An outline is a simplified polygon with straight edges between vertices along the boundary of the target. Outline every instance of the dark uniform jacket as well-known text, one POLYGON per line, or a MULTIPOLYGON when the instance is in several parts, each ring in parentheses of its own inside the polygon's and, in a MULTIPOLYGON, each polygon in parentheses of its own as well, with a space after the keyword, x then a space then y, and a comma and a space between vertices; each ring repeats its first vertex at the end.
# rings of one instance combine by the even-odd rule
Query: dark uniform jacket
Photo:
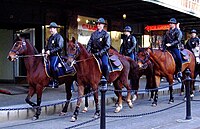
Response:
POLYGON ((55 35, 51 35, 48 40, 48 42, 45 48, 45 51, 50 50, 50 55, 52 56, 56 56, 58 52, 59 55, 62 51, 63 45, 63 43, 64 41, 61 35, 57 33, 55 35))
POLYGON ((163 49, 166 49, 166 44, 169 43, 171 44, 171 46, 167 48, 178 48, 178 45, 181 44, 182 34, 181 30, 180 30, 176 28, 175 29, 171 29, 167 31, 163 38, 163 42, 162 45, 163 49))
POLYGON ((129 54, 132 52, 134 52, 136 45, 136 38, 134 36, 130 35, 128 36, 126 36, 123 40, 123 42, 120 47, 120 54, 128 55, 129 54))
POLYGON ((198 44, 199 46, 199 38, 195 37, 196 38, 190 38, 187 42, 185 47, 192 52, 193 52, 192 49, 196 47, 198 44))
POLYGON ((96 31, 92 33, 89 41, 87 45, 87 51, 93 53, 93 54, 95 53, 99 53, 99 55, 101 55, 105 54, 109 50, 111 42, 110 44, 110 37, 108 33, 104 30, 103 29, 100 33, 97 29, 96 31))

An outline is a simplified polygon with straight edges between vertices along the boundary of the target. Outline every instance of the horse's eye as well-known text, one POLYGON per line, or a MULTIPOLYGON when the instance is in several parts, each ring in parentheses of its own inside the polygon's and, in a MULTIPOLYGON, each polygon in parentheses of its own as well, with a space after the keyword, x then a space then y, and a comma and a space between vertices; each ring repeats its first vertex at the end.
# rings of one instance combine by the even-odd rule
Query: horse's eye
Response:
POLYGON ((19 45, 20 44, 15 44, 15 47, 18 47, 19 45))

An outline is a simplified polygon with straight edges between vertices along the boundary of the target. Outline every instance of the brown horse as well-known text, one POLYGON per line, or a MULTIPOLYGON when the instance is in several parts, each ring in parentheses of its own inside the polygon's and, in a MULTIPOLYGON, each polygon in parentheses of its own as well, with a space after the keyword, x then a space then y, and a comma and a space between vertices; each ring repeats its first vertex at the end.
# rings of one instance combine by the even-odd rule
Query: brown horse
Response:
MULTIPOLYGON (((40 114, 41 114, 41 107, 40 107, 42 96, 42 92, 45 87, 48 86, 50 79, 47 75, 45 71, 44 60, 43 62, 43 57, 34 56, 35 54, 39 54, 38 53, 35 47, 30 43, 21 38, 19 38, 14 44, 8 55, 8 59, 11 61, 15 61, 17 56, 24 56, 24 61, 27 72, 27 79, 29 86, 29 91, 25 101, 34 108, 36 108, 36 112, 33 118, 34 119, 38 119, 40 114), (30 101, 32 97, 36 92, 37 96, 37 103, 30 101)), ((72 96, 71 89, 71 85, 76 78, 76 76, 64 76, 58 79, 60 85, 61 84, 65 83, 65 88, 67 96, 66 97, 67 100, 64 107, 62 111, 62 113, 66 113, 67 111, 68 105, 72 96)))
MULTIPOLYGON (((140 52, 138 52, 138 58, 140 58, 142 60, 147 59, 151 60, 154 64, 155 78, 156 85, 157 87, 160 86, 160 81, 161 77, 166 77, 167 81, 168 81, 170 86, 169 85, 170 96, 169 103, 173 103, 174 102, 173 91, 173 82, 174 76, 177 72, 176 69, 176 65, 173 57, 168 51, 164 51, 164 52, 158 49, 143 48, 142 47, 140 52)), ((183 80, 186 76, 184 71, 188 68, 191 72, 191 78, 194 79, 195 65, 195 58, 193 54, 193 53, 188 50, 186 50, 189 56, 189 62, 184 63, 182 64, 183 80)), ((155 90, 156 93, 155 93, 153 105, 157 105, 157 103, 158 93, 157 95, 158 90, 155 90)), ((193 92, 193 88, 194 84, 192 81, 191 88, 191 95, 193 92)), ((143 63, 139 62, 138 63, 139 67, 143 67, 143 63)))
MULTIPOLYGON (((93 54, 88 53, 84 46, 76 41, 75 38, 71 38, 73 39, 68 42, 68 50, 67 48, 68 56, 68 61, 72 63, 72 62, 76 62, 75 66, 77 71, 77 81, 79 85, 78 88, 78 94, 79 96, 83 96, 84 91, 84 87, 85 85, 89 85, 91 86, 93 91, 97 91, 98 89, 98 85, 100 82, 102 74, 100 69, 99 68, 98 63, 96 59, 93 54)), ((109 78, 108 82, 111 83, 112 81, 114 86, 116 90, 121 90, 124 85, 128 90, 132 90, 128 82, 128 76, 130 76, 133 74, 129 74, 130 69, 134 69, 130 67, 138 66, 137 65, 134 61, 131 60, 129 61, 124 57, 118 54, 120 61, 121 61, 123 65, 123 69, 120 71, 116 71, 109 74, 109 78), (131 65, 134 64, 135 63, 135 65, 131 65)), ((95 92, 94 95, 96 109, 94 117, 98 117, 100 112, 98 98, 98 92, 95 92)), ((115 112, 119 112, 122 108, 122 97, 121 92, 116 92, 118 97, 118 105, 115 110, 115 112)), ((77 101, 77 105, 72 118, 71 120, 74 121, 76 120, 78 115, 81 102, 81 98, 77 101)), ((130 108, 134 107, 131 101, 131 95, 130 91, 128 91, 126 101, 127 101, 130 108)), ((115 53, 114 50, 113 53, 115 53)))
MULTIPOLYGON (((148 56, 145 58, 141 58, 137 56, 135 57, 137 57, 136 60, 140 67, 139 68, 139 77, 143 76, 144 74, 146 77, 146 85, 145 89, 150 90, 151 96, 150 94, 150 99, 149 99, 150 101, 153 100, 154 95, 154 91, 151 89, 153 89, 157 88, 155 82, 155 77, 154 70, 153 66, 154 66, 153 62, 151 60, 150 61, 148 56)), ((140 48, 138 52, 139 54, 140 52, 140 48)))

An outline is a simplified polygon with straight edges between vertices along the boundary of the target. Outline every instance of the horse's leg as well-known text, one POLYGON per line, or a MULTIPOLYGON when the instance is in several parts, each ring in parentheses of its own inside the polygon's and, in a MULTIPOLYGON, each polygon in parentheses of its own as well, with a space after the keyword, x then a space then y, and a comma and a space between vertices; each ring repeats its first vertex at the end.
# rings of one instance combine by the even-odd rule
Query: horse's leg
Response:
POLYGON ((79 115, 80 105, 82 101, 82 98, 79 98, 84 95, 84 86, 79 83, 78 90, 78 97, 79 97, 77 101, 77 104, 75 110, 71 119, 71 122, 75 122, 77 119, 78 113, 79 115))
MULTIPOLYGON (((118 95, 118 104, 114 112, 117 113, 121 111, 122 107, 122 92, 120 91, 116 91, 116 92, 118 95)), ((121 90, 119 84, 119 80, 115 80, 113 83, 113 84, 115 88, 115 90, 121 90)))
POLYGON ((173 74, 172 76, 168 76, 169 86, 170 84, 169 88, 170 94, 169 104, 173 103, 174 102, 173 91, 173 74))
MULTIPOLYGON (((152 106, 157 106, 158 96, 158 89, 152 91, 156 94, 154 94, 154 98, 152 104, 152 106)), ((156 87, 159 87, 160 85, 160 78, 162 77, 158 76, 155 76, 155 81, 156 87)))
POLYGON ((137 78, 132 79, 131 83, 132 81, 131 85, 131 89, 134 90, 134 94, 132 98, 132 100, 133 102, 137 100, 138 96, 139 82, 139 77, 137 78))
POLYGON ((43 86, 39 85, 36 86, 37 100, 37 105, 35 106, 36 108, 36 112, 33 118, 33 120, 37 120, 38 119, 40 114, 41 114, 41 106, 40 108, 41 100, 42 96, 43 86))
MULTIPOLYGON (((88 97, 88 96, 85 96, 85 106, 83 110, 81 111, 84 113, 88 111, 89 104, 88 100, 89 102, 88 97)), ((87 95, 89 92, 90 94, 90 86, 87 86, 84 90, 84 94, 87 95)))
POLYGON ((98 99, 98 90, 97 92, 98 89, 98 85, 96 84, 95 83, 93 88, 92 86, 92 90, 95 91, 96 91, 94 94, 95 105, 96 109, 94 116, 94 118, 98 118, 100 115, 100 109, 98 99))
POLYGON ((35 92, 35 91, 34 87, 30 86, 29 87, 29 91, 27 97, 25 99, 26 103, 27 103, 31 106, 33 107, 37 105, 37 104, 31 101, 30 101, 35 92))
MULTIPOLYGON (((181 97, 184 93, 184 82, 182 82, 181 87, 181 91, 180 95, 181 97)), ((183 78, 183 80, 184 80, 184 79, 183 78)))
POLYGON ((74 82, 72 81, 73 82, 69 81, 65 83, 66 99, 67 99, 67 100, 63 108, 61 113, 59 114, 60 116, 65 115, 66 115, 68 108, 68 106, 70 102, 70 100, 72 96, 71 88, 71 84, 74 82), (70 82, 71 82, 71 83, 70 84, 70 82))

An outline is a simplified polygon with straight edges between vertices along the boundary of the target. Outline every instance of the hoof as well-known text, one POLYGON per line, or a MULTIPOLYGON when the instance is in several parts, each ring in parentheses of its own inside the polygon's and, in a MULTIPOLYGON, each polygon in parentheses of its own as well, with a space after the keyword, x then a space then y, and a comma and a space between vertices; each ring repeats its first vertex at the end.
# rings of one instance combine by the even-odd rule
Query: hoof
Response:
POLYGON ((151 106, 154 107, 156 107, 157 106, 157 102, 153 102, 151 106))
POLYGON ((134 94, 132 100, 133 102, 137 100, 137 95, 134 94))
POLYGON ((60 111, 59 116, 64 116, 68 113, 64 112, 61 112, 60 111))
POLYGON ((85 113, 89 110, 88 109, 87 107, 83 107, 85 108, 81 111, 84 113, 85 113))
POLYGON ((114 107, 118 107, 119 105, 117 101, 114 106, 114 107))
POLYGON ((120 106, 116 107, 115 111, 113 112, 118 113, 121 111, 122 107, 123 106, 118 105, 120 106))
POLYGON ((182 92, 181 91, 180 96, 183 96, 184 94, 184 92, 182 92))
POLYGON ((132 104, 131 100, 129 100, 127 101, 129 108, 133 108, 133 104, 132 104))
POLYGON ((99 118, 100 114, 96 113, 95 113, 93 117, 94 118, 99 118))
POLYGON ((70 121, 71 122, 75 122, 77 119, 73 116, 70 121))
POLYGON ((149 98, 151 99, 147 100, 152 102, 153 100, 153 98, 149 98))
POLYGON ((168 104, 173 104, 174 102, 174 100, 169 100, 168 104))
POLYGON ((193 98, 194 96, 194 94, 191 94, 190 97, 193 98))
POLYGON ((39 116, 34 115, 32 119, 32 120, 36 120, 39 119, 39 116))

